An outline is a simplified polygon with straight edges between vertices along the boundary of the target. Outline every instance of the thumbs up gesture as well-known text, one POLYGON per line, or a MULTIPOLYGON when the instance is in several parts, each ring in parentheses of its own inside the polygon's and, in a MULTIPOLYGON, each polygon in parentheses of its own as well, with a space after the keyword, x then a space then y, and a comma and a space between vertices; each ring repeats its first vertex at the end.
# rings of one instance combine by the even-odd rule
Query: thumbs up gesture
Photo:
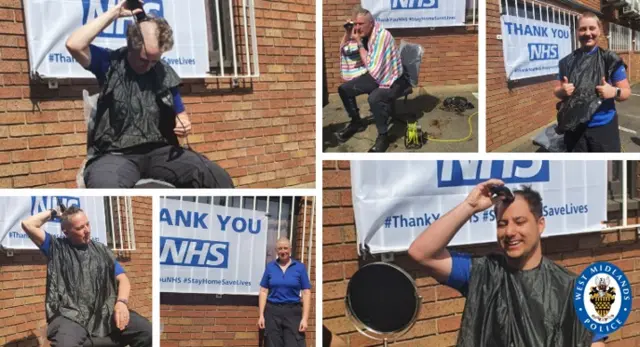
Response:
POLYGON ((612 86, 606 81, 605 77, 602 77, 601 81, 599 86, 596 87, 596 91, 602 100, 603 99, 611 99, 615 97, 616 95, 616 88, 612 86))
POLYGON ((569 82, 568 78, 565 76, 564 75, 562 83, 562 87, 566 95, 567 96, 571 96, 573 93, 575 89, 575 88, 574 84, 570 83, 569 82))

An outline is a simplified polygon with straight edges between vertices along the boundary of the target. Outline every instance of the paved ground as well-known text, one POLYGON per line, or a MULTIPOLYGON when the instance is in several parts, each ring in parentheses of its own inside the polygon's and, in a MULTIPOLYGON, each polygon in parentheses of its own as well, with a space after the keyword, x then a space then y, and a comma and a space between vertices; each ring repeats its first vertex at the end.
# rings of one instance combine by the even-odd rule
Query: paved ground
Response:
MULTIPOLYGON (((632 95, 626 102, 616 103, 616 108, 618 112, 621 142, 624 152, 640 152, 640 84, 637 84, 632 87, 632 95)), ((532 140, 537 133, 529 134, 521 143, 511 150, 513 152, 545 152, 545 149, 534 144, 532 140)))
MULTIPOLYGON (((477 152, 477 114, 471 118, 473 132, 469 139, 459 142, 438 142, 434 140, 428 141, 421 149, 409 150, 405 148, 404 143, 407 121, 417 117, 418 122, 431 138, 438 139, 464 139, 469 133, 469 116, 477 112, 477 98, 473 95, 476 91, 474 87, 465 86, 460 88, 448 87, 437 90, 416 89, 406 102, 402 98, 396 101, 396 116, 390 125, 389 132, 392 143, 386 152, 477 152), (441 110, 439 107, 444 99, 451 96, 461 96, 466 98, 476 106, 462 114, 441 110)), ((323 152, 367 152, 374 143, 377 136, 377 132, 372 116, 365 118, 369 124, 367 130, 357 134, 345 143, 338 143, 334 133, 345 126, 349 120, 338 94, 330 96, 330 102, 323 110, 323 152)), ((362 117, 370 114, 366 94, 357 98, 362 117)))

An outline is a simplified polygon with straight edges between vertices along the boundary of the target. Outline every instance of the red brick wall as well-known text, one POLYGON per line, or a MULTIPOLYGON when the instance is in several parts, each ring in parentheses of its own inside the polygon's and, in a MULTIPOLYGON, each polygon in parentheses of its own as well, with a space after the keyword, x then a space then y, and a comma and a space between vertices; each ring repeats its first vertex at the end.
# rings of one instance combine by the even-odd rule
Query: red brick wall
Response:
MULTIPOLYGON (((311 0, 256 1, 256 26, 261 78, 241 80, 239 89, 232 89, 229 80, 222 79, 188 80, 180 90, 193 125, 193 134, 188 138, 192 147, 228 170, 237 186, 250 187, 282 187, 315 182, 315 3, 311 0)), ((97 83, 93 80, 61 80, 59 90, 49 90, 46 84, 30 82, 24 28, 24 16, 20 0, 0 0, 0 187, 75 187, 75 176, 86 154, 86 127, 83 120, 81 90, 87 88, 93 93, 97 91, 97 83)))
MULTIPOLYGON (((258 312, 258 296, 244 296, 224 295, 219 298, 212 294, 195 294, 161 293, 161 334, 162 346, 169 347, 185 346, 182 341, 188 340, 192 346, 244 346, 248 347, 265 346, 263 333, 257 328, 258 312)), ((310 272, 310 278, 312 286, 311 308, 306 336, 307 346, 315 346, 315 324, 316 320, 315 299, 316 288, 315 267, 315 242, 316 236, 315 227, 311 230, 311 217, 312 199, 310 196, 305 207, 303 197, 297 217, 298 235, 296 239, 295 250, 296 257, 309 267, 308 256, 308 243, 311 236, 314 242, 310 272), (302 244, 303 224, 303 208, 307 209, 305 236, 305 245, 302 244), (300 259, 302 255, 302 247, 305 247, 304 260, 300 259)))
MULTIPOLYGON (((545 76, 517 82, 510 89, 507 84, 502 47, 502 41, 495 38, 501 34, 499 7, 499 0, 489 0, 487 4, 486 72, 487 96, 486 145, 488 151, 492 151, 521 137, 555 120, 556 116, 555 104, 559 101, 553 94, 555 76, 545 76)), ((640 64, 633 63, 639 58, 635 57, 631 61, 631 69, 629 75, 631 83, 640 77, 640 64)), ((603 21, 604 30, 600 44, 603 47, 608 47, 607 39, 609 23, 603 21)), ((596 10, 600 11, 600 2, 596 0, 577 1, 596 10)), ((621 54, 626 63, 629 63, 629 54, 621 54)), ((559 3, 550 0, 548 3, 561 7, 559 3)), ((612 18, 610 13, 608 18, 612 18)))
MULTIPOLYGON (((38 251, 16 251, 13 257, 9 257, 4 253, 0 253, 0 318, 2 325, 0 332, 0 345, 14 347, 48 345, 46 338, 46 325, 44 308, 46 276, 46 258, 38 251)), ((152 316, 152 282, 151 269, 152 239, 151 215, 152 203, 150 197, 133 197, 132 201, 134 226, 137 251, 123 253, 118 259, 124 268, 131 283, 131 291, 130 308, 145 317, 151 320, 152 316)))
MULTIPOLYGON (((445 27, 432 30, 428 28, 412 29, 390 29, 398 47, 402 40, 422 45, 425 50, 420 70, 420 85, 465 85, 478 83, 478 52, 477 27, 469 26, 465 27, 445 27)), ((340 75, 340 65, 339 46, 344 32, 343 25, 346 19, 351 17, 351 9, 356 5, 361 4, 360 0, 323 0, 323 45, 324 53, 323 62, 326 66, 328 91, 330 94, 337 93, 337 89, 342 82, 340 75)))
MULTIPOLYGON (((350 186, 349 162, 324 161, 323 168, 323 324, 346 341, 351 346, 361 346, 380 345, 380 343, 369 339, 358 333, 345 314, 344 300, 348 281, 360 265, 356 250, 356 236, 350 186)), ((619 233, 615 232, 591 233, 578 236, 565 236, 543 239, 543 254, 578 274, 590 263, 596 261, 610 261, 624 270, 633 286, 633 311, 622 329, 611 335, 607 346, 612 347, 632 346, 640 342, 640 243, 634 230, 626 230, 619 233)), ((419 318, 415 326, 394 345, 401 346, 455 346, 465 300, 457 291, 439 284, 426 274, 424 270, 405 254, 396 255, 394 262, 410 273, 415 279, 423 300, 419 318)), ((482 256, 495 248, 492 243, 470 247, 460 247, 456 249, 482 256)), ((630 214, 629 223, 638 223, 638 210, 630 214)), ((610 219, 620 218, 611 215, 610 219)))

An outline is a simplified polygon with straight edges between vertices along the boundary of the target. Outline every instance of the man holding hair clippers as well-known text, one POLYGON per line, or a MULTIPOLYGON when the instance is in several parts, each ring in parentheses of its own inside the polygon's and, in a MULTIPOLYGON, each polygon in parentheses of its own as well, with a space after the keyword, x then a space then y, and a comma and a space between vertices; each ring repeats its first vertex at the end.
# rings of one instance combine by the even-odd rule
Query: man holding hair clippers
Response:
POLYGON ((542 252, 541 237, 546 225, 543 209, 542 198, 538 192, 526 186, 512 192, 499 179, 491 179, 474 187, 465 200, 431 225, 413 242, 408 251, 411 257, 425 267, 428 273, 441 283, 459 291, 466 299, 457 343, 458 347, 498 347, 525 346, 558 347, 570 346, 581 347, 604 347, 607 335, 593 334, 581 323, 573 306, 572 290, 577 276, 544 256, 542 252), (501 252, 481 257, 450 251, 447 246, 454 236, 473 215, 492 207, 495 209, 497 224, 497 242, 501 252))
POLYGON ((101 87, 96 114, 88 129, 87 151, 89 156, 84 175, 86 186, 90 188, 132 188, 139 179, 148 178, 162 180, 180 188, 233 188, 233 182, 226 171, 196 152, 180 147, 177 136, 186 137, 191 131, 191 124, 178 90, 180 79, 174 70, 161 59, 162 54, 172 49, 174 42, 172 29, 164 18, 145 16, 140 0, 126 0, 119 3, 71 34, 66 43, 67 50, 84 67, 95 75, 101 87), (127 46, 116 50, 110 50, 90 44, 104 29, 118 19, 133 16, 135 23, 127 27, 127 46))
POLYGON ((21 221, 22 229, 47 258, 47 274, 45 308, 48 327, 47 336, 52 346, 74 347, 93 344, 93 337, 108 337, 122 346, 127 345, 134 347, 150 347, 152 343, 152 326, 148 320, 128 308, 131 286, 125 271, 107 246, 91 240, 91 227, 88 219, 83 210, 74 205, 66 209, 60 208, 41 212, 21 221), (65 237, 59 238, 44 231, 41 227, 47 222, 58 218, 65 237))

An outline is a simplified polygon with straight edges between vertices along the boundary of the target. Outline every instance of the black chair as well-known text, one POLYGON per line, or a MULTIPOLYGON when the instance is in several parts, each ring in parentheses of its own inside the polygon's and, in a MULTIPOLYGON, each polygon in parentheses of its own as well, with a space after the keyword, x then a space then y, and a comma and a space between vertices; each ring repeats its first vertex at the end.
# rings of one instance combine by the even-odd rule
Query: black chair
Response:
MULTIPOLYGON (((417 44, 414 44, 402 41, 399 48, 403 69, 403 76, 400 78, 405 78, 409 80, 405 88, 403 88, 396 98, 396 99, 404 97, 404 102, 406 105, 409 95, 413 94, 413 88, 418 86, 420 66, 424 51, 423 47, 417 44)), ((392 104, 392 118, 396 113, 395 101, 392 104)))

